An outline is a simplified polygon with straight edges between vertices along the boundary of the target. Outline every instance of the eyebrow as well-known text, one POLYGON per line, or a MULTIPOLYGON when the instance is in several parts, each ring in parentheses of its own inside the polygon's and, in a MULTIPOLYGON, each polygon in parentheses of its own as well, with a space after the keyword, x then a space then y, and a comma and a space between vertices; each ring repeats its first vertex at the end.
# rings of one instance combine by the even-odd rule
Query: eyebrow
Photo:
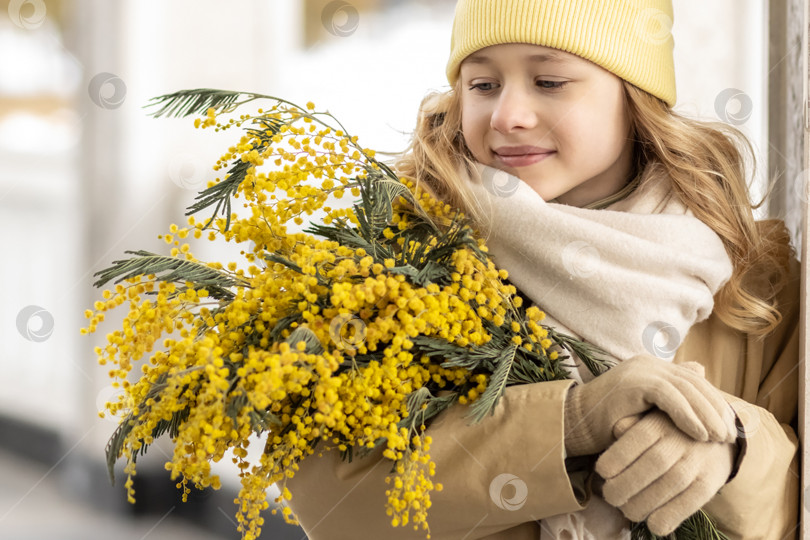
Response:
MULTIPOLYGON (((528 57, 528 60, 540 63, 544 62, 559 63, 566 63, 569 61, 558 53, 551 52, 547 53, 534 54, 528 57)), ((490 58, 482 54, 474 54, 465 59, 465 62, 473 64, 488 64, 492 62, 490 58)))

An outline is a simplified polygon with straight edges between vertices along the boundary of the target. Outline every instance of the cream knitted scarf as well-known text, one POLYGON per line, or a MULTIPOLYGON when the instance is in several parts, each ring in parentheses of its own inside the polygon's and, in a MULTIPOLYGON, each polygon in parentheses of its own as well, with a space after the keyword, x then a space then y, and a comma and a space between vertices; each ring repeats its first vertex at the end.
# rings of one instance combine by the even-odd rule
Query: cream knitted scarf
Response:
POLYGON ((502 171, 480 165, 469 178, 469 186, 487 218, 479 225, 497 265, 508 271, 510 281, 547 313, 549 323, 601 347, 617 360, 622 361, 639 354, 652 354, 669 360, 692 325, 707 318, 713 309, 713 296, 731 276, 732 266, 721 240, 709 227, 695 217, 672 193, 669 178, 649 168, 634 193, 602 210, 584 209, 545 201, 523 181, 502 171))
MULTIPOLYGON (((469 178, 469 186, 487 218, 479 225, 498 267, 508 270, 510 281, 547 313, 546 324, 582 338, 606 350, 618 362, 640 354, 652 354, 669 361, 692 325, 708 317, 713 308, 713 296, 731 276, 732 265, 720 238, 672 194, 669 178, 649 167, 637 188, 628 196, 599 211, 546 202, 519 178, 480 164, 469 178)), ((541 540, 600 540, 629 538, 629 523, 620 512, 594 494, 584 511, 545 518, 541 524, 541 540)), ((588 380, 593 377, 576 358, 575 379, 588 380)))

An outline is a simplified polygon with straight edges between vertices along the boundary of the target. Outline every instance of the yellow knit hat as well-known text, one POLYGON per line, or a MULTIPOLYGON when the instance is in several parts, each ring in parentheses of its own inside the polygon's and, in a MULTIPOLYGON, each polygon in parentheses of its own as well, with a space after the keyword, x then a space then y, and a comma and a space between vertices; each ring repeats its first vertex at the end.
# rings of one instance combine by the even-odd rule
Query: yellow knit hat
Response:
POLYGON ((673 106, 676 101, 672 33, 673 12, 671 0, 458 0, 451 38, 451 52, 446 71, 449 82, 454 85, 459 75, 459 66, 467 56, 487 46, 508 43, 527 43, 556 48, 585 58, 673 106))

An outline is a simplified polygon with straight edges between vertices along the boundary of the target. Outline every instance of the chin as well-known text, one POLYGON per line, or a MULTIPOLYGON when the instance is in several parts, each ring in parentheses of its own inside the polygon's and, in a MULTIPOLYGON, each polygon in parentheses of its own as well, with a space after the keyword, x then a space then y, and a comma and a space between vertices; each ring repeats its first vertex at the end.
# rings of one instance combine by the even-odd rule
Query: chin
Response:
POLYGON ((539 186, 528 182, 525 182, 545 201, 550 201, 563 194, 557 191, 553 190, 543 189, 543 185, 539 186))
POLYGON ((532 174, 528 171, 524 169, 521 175, 521 171, 508 170, 506 171, 519 178, 541 196, 545 200, 549 200, 554 199, 565 194, 568 190, 563 189, 556 183, 548 182, 549 174, 532 174))

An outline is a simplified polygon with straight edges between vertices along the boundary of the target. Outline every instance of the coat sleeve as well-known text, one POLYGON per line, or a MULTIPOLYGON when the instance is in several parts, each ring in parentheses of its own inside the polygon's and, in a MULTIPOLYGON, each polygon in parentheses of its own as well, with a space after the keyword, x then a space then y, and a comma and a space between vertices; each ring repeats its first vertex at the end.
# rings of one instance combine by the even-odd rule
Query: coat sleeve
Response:
POLYGON ((787 286, 780 292, 779 305, 783 320, 776 330, 762 340, 736 333, 714 316, 692 329, 675 358, 676 362, 695 360, 705 365, 707 378, 725 393, 740 422, 739 435, 741 450, 736 474, 703 509, 717 521, 720 529, 731 539, 782 539, 795 537, 798 531, 799 497, 800 483, 797 452, 799 445, 795 429, 798 414, 799 340, 799 264, 793 260, 787 286))
MULTIPOLYGON (((563 439, 563 414, 565 397, 572 381, 556 381, 508 387, 494 414, 477 424, 469 425, 467 406, 455 405, 439 415, 426 431, 434 439, 429 453, 436 465, 434 481, 443 484, 443 490, 431 493, 432 506, 428 512, 431 538, 444 540, 509 538, 515 540, 536 540, 538 528, 534 522, 547 516, 583 509, 577 496, 586 497, 573 488, 566 470, 563 439)), ((342 462, 336 450, 307 457, 287 484, 293 496, 289 504, 310 540, 336 540, 364 538, 382 538, 389 540, 426 538, 426 530, 414 531, 411 525, 394 528, 385 510, 386 478, 393 462, 381 457, 381 450, 349 462, 342 462)))
POLYGON ((729 400, 743 425, 739 433, 745 440, 739 471, 703 509, 714 518, 718 526, 731 540, 738 539, 779 540, 795 537, 798 531, 798 501, 799 479, 797 447, 798 441, 792 428, 777 421, 767 410, 757 407, 730 395, 729 400))

